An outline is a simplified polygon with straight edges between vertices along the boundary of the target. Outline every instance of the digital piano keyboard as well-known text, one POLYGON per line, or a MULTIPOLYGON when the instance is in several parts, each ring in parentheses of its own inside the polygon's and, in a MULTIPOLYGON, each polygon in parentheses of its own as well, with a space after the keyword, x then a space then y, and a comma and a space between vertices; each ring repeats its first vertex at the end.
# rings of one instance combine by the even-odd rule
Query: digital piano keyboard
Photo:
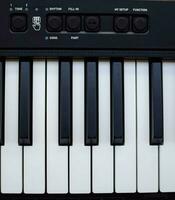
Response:
POLYGON ((6 0, 0 0, 0 9, 1 28, 0 35, 0 200, 21 200, 117 200, 158 199, 162 200, 175 199, 175 1, 154 0, 6 0))

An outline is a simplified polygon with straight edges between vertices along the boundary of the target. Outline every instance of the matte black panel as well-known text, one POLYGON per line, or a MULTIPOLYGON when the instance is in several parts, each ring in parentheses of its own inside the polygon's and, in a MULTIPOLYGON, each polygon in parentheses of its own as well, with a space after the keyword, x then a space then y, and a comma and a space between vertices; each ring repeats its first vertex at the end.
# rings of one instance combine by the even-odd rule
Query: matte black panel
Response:
POLYGON ((116 200, 120 199, 125 200, 149 200, 147 199, 156 200, 174 200, 175 196, 175 193, 162 193, 158 192, 160 193, 125 193, 121 194, 117 193, 109 194, 102 193, 102 194, 60 194, 16 194, 0 194, 0 196, 1 200, 45 200, 76 200, 101 200, 116 200))
POLYGON ((32 145, 32 115, 33 111, 32 104, 33 99, 32 96, 33 90, 32 92, 33 80, 33 69, 32 62, 28 60, 22 60, 20 61, 19 72, 19 128, 18 126, 19 130, 18 141, 19 145, 25 146, 32 145))
MULTIPOLYGON (((133 0, 91 0, 87 1, 77 0, 71 1, 73 0, 54 0, 50 1, 46 0, 22 0, 7 0, 0 2, 0 14, 1 22, 0 43, 0 56, 7 55, 7 50, 11 50, 15 55, 20 49, 22 53, 29 50, 31 55, 37 56, 37 50, 50 50, 50 55, 56 54, 57 51, 63 51, 63 54, 74 49, 82 51, 91 50, 97 51, 103 55, 103 51, 108 50, 112 51, 115 50, 117 55, 117 51, 129 51, 133 52, 138 51, 146 51, 148 55, 150 50, 152 53, 152 57, 158 52, 163 52, 164 57, 168 56, 168 52, 175 50, 175 42, 174 38, 175 32, 175 27, 171 22, 175 17, 175 1, 133 0), (14 14, 25 14, 27 17, 27 30, 21 33, 17 32, 17 33, 10 31, 10 16, 14 14), (128 29, 127 33, 116 33, 113 26, 114 22, 113 20, 116 15, 127 15, 129 16, 131 25, 128 29), (59 32, 48 32, 46 25, 46 17, 46 16, 56 14, 62 17, 63 21, 63 29, 59 32), (81 31, 77 33, 71 33, 66 31, 65 27, 66 21, 65 23, 66 16, 75 15, 81 16, 82 22, 81 31), (148 16, 148 30, 144 33, 134 33, 132 22, 135 16, 141 17, 144 16, 148 16), (87 16, 100 16, 100 27, 99 32, 86 32, 84 18, 87 16), (34 10, 38 7, 38 11, 34 10), (25 7, 27 2, 27 8, 25 7), (39 16, 40 18, 35 18, 39 16)), ((94 56, 92 54, 88 56, 94 56)))
POLYGON ((52 58, 56 59, 59 57, 66 57, 81 58, 85 58, 94 57, 92 58, 101 57, 106 57, 110 58, 111 57, 115 57, 137 59, 142 59, 155 58, 173 60, 175 59, 175 51, 161 50, 163 51, 137 50, 102 50, 104 49, 98 50, 88 50, 80 49, 78 50, 74 49, 68 50, 60 49, 46 50, 40 49, 36 50, 32 49, 31 50, 17 49, 13 50, 0 50, 0 55, 8 57, 31 57, 52 58))
POLYGON ((98 145, 98 64, 97 60, 87 60, 85 64, 85 144, 88 145, 98 145))
POLYGON ((111 63, 111 144, 114 145, 124 145, 124 77, 123 70, 124 72, 123 66, 124 68, 123 63, 124 62, 116 60, 112 60, 111 63))
POLYGON ((0 145, 4 145, 4 118, 5 102, 4 104, 5 100, 4 102, 5 98, 5 63, 2 61, 0 61, 0 145))
POLYGON ((59 145, 72 145, 72 63, 73 62, 64 60, 60 62, 59 73, 59 145))
POLYGON ((163 143, 163 91, 162 72, 162 63, 160 62, 150 62, 150 144, 153 145, 162 145, 163 143))

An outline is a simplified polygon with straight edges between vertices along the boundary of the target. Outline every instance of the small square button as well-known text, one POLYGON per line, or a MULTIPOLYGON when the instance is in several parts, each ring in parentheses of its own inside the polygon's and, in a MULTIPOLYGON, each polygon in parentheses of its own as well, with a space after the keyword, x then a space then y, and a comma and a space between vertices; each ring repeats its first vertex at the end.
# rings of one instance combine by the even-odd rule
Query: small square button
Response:
POLYGON ((100 17, 98 16, 86 16, 85 19, 85 31, 90 32, 98 32, 100 29, 100 17))
POLYGON ((66 31, 71 32, 80 32, 81 30, 81 17, 76 15, 72 15, 74 16, 67 16, 66 19, 66 31))
POLYGON ((63 27, 63 21, 62 16, 56 15, 48 15, 47 17, 46 24, 48 32, 58 32, 62 31, 63 27))
POLYGON ((123 33, 127 33, 129 31, 130 27, 130 17, 126 15, 118 15, 114 17, 114 29, 116 32, 123 33))
POLYGON ((141 15, 137 15, 139 16, 133 16, 132 22, 132 26, 133 32, 138 33, 144 33, 148 31, 148 17, 143 15, 143 16, 141 15))
POLYGON ((25 32, 27 29, 27 15, 23 14, 15 14, 11 15, 11 24, 10 22, 11 30, 14 32, 25 32))

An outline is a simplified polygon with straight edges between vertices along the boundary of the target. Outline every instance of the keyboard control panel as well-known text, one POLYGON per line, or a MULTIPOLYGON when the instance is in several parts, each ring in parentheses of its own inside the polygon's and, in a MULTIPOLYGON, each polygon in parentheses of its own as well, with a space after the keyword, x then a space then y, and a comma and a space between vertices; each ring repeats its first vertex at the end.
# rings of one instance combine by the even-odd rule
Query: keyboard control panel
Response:
MULTIPOLYGON (((105 32, 128 33, 144 33, 148 32, 148 16, 146 15, 122 15, 106 16, 102 17, 99 15, 89 15, 85 16, 77 15, 62 15, 54 13, 55 14, 49 13, 51 14, 46 15, 45 19, 46 23, 45 31, 49 33, 50 32, 59 33, 65 34, 65 32, 76 32, 74 33, 80 32, 84 33, 85 32, 105 32), (105 30, 103 26, 103 21, 107 20, 109 19, 114 21, 113 22, 113 28, 112 26, 105 30), (101 18, 104 18, 102 22, 101 18)), ((27 25, 27 15, 22 13, 18 14, 12 14, 10 17, 10 28, 12 32, 26 32, 28 28, 27 25)))
MULTIPOLYGON (((175 42, 174 38, 175 32, 175 26, 170 23, 175 17, 175 1, 133 0, 102 0, 89 0, 88 2, 80 0, 49 0, 51 1, 43 0, 8 0, 0 2, 1 29, 4 30, 0 32, 0 47, 1 55, 7 55, 4 50, 10 54, 14 50, 23 50, 24 55, 43 55, 42 51, 52 50, 51 55, 59 55, 64 56, 66 51, 68 56, 73 56, 76 51, 80 54, 88 57, 92 51, 95 51, 94 55, 107 57, 111 55, 123 55, 123 52, 130 51, 134 51, 140 57, 144 57, 142 52, 146 51, 157 57, 166 55, 164 51, 168 51, 167 56, 171 57, 171 51, 175 50, 175 42), (26 51, 31 52, 35 50, 38 51, 37 54, 25 54, 26 51)), ((126 58, 132 55, 126 52, 126 58)), ((13 55, 19 56, 16 52, 13 55)))

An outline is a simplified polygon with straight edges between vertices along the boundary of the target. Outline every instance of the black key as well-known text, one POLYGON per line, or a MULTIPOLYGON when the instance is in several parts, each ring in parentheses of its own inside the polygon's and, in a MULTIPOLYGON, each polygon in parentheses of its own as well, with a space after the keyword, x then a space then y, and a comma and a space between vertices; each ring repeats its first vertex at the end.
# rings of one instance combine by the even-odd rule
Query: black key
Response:
POLYGON ((162 63, 160 62, 150 62, 150 135, 150 144, 153 145, 162 145, 163 143, 163 93, 162 70, 162 63))
POLYGON ((68 145, 66 146, 72 145, 72 62, 70 61, 64 61, 64 60, 60 62, 59 75, 59 145, 68 145))
POLYGON ((97 61, 93 60, 87 60, 85 64, 85 145, 98 145, 98 66, 97 61))
POLYGON ((33 83, 32 85, 33 79, 33 69, 32 62, 31 62, 28 60, 22 60, 20 61, 19 72, 19 130, 18 141, 19 145, 26 146, 32 145, 32 112, 32 91, 33 83))
POLYGON ((121 61, 113 60, 111 62, 111 144, 114 145, 124 145, 124 83, 123 68, 123 64, 121 61))
POLYGON ((4 145, 4 111, 5 109, 4 110, 5 104, 4 102, 5 98, 5 63, 2 61, 0 61, 0 145, 4 145))

